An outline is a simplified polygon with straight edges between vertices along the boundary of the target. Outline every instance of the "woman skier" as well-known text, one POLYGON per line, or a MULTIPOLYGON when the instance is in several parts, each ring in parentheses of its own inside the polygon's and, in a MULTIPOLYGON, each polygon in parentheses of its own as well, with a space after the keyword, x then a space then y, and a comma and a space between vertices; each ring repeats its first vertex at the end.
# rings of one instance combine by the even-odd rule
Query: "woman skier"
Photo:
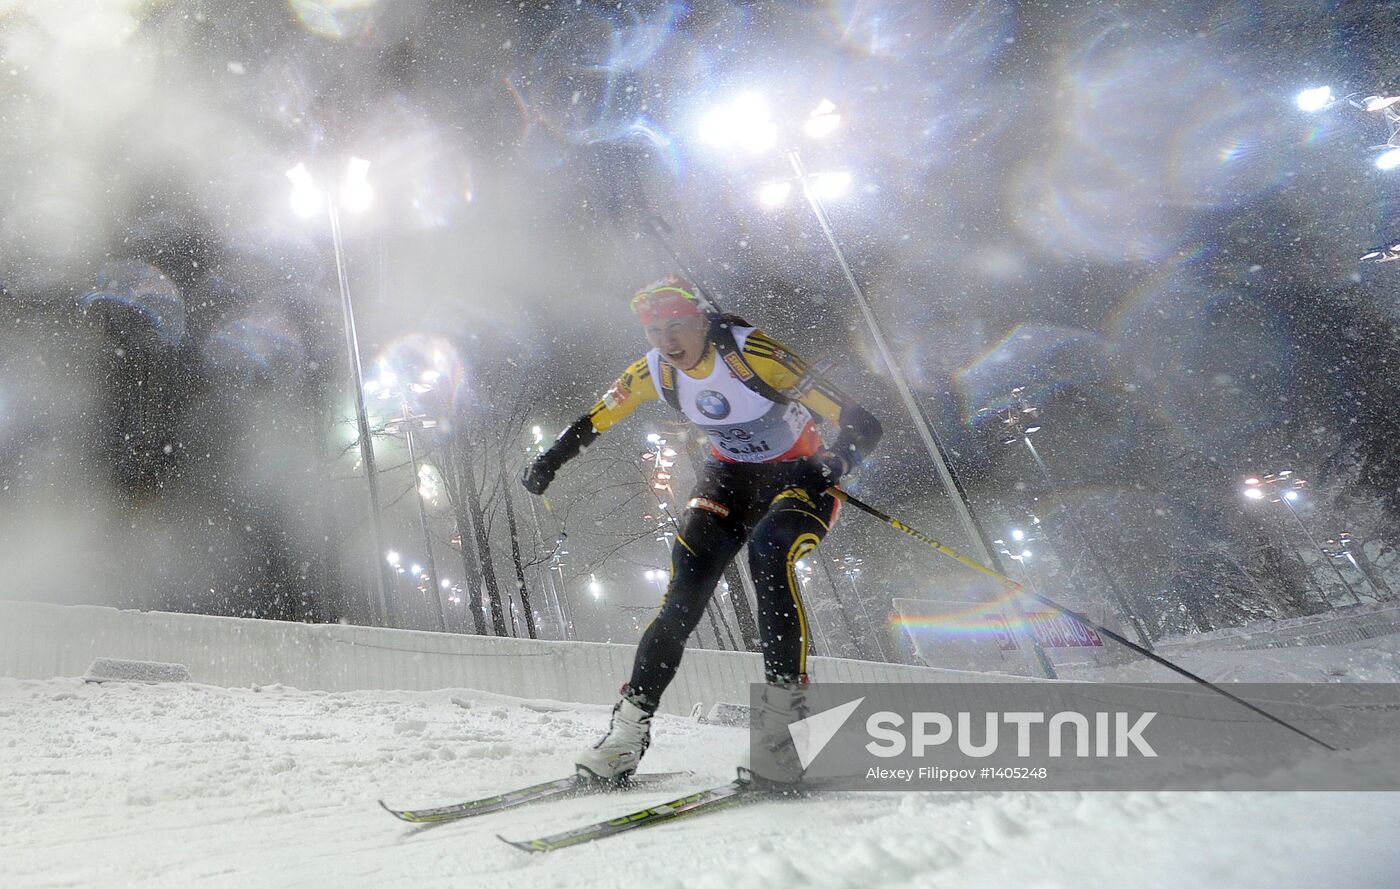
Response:
MULTIPOLYGON (((874 449, 882 433, 877 418, 813 373, 800 359, 770 337, 736 317, 705 311, 693 284, 674 273, 637 293, 631 303, 652 349, 628 367, 590 412, 573 423, 525 469, 521 484, 533 494, 542 495, 563 464, 642 403, 664 399, 708 435, 712 447, 682 515, 672 551, 670 579, 658 613, 638 645, 630 680, 623 686, 606 735, 575 759, 580 774, 605 781, 625 781, 635 770, 650 741, 650 724, 664 691, 677 672, 684 648, 725 567, 747 540, 767 686, 756 719, 774 731, 760 731, 760 741, 783 746, 786 725, 804 714, 809 627, 793 565, 818 545, 834 521, 838 501, 827 491, 874 449), (837 426, 837 437, 829 447, 823 445, 813 414, 837 426)), ((764 780, 790 782, 801 777, 790 748, 787 755, 757 757, 746 769, 764 780)))

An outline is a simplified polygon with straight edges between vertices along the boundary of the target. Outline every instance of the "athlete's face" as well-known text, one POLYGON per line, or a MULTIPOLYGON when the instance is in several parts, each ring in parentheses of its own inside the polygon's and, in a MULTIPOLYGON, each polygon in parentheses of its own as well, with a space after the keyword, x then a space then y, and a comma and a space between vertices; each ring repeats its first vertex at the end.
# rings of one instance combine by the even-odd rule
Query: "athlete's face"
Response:
POLYGON ((674 366, 683 370, 692 369, 705 355, 708 326, 703 316, 683 316, 653 321, 644 328, 649 343, 660 351, 663 357, 674 366))

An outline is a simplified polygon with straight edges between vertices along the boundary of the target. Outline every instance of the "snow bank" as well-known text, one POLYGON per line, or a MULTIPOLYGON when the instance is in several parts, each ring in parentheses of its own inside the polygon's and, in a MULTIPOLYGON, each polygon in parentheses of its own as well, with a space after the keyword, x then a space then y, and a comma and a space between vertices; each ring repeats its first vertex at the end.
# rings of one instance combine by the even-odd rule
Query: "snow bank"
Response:
MULTIPOLYGON (((506 694, 574 702, 611 704, 630 672, 634 648, 630 645, 485 637, 340 625, 317 625, 223 617, 0 601, 0 676, 41 679, 81 675, 96 658, 116 658, 185 664, 196 682, 226 686, 279 684, 308 690, 341 691, 377 689, 426 690, 463 687, 506 694)), ((762 681, 761 661, 756 654, 691 649, 664 704, 668 712, 689 713, 695 704, 711 705, 717 701, 747 703, 749 683, 762 681)), ((1006 680, 1008 676, 827 658, 812 658, 810 671, 827 682, 978 682, 1006 680)))

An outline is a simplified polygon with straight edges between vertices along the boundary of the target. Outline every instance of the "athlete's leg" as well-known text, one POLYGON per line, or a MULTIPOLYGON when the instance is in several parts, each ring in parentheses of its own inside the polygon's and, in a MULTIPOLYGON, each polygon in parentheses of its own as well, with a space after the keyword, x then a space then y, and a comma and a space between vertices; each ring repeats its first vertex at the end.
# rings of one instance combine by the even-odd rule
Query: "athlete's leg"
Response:
POLYGON ((635 659, 628 691, 643 697, 653 708, 677 671, 686 641, 694 630, 724 569, 743 544, 743 524, 730 508, 700 490, 685 511, 671 555, 671 576, 659 612, 642 636, 635 659))
POLYGON ((808 619, 804 609, 795 572, 795 563, 814 549, 828 531, 835 512, 835 500, 825 493, 814 493, 797 487, 783 491, 774 498, 768 512, 758 523, 749 541, 749 559, 758 601, 758 619, 767 682, 790 682, 805 675, 809 635, 808 619))

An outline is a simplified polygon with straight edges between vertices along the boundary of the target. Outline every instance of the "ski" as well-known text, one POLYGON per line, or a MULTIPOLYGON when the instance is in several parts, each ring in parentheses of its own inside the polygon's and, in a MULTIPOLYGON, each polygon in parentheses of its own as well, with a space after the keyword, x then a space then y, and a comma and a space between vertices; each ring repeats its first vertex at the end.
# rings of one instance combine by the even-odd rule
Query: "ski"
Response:
POLYGON ((422 809, 394 809, 380 800, 380 806, 400 820, 416 824, 439 824, 506 810, 531 803, 594 793, 616 792, 660 783, 676 778, 690 776, 690 772, 678 771, 635 775, 624 784, 613 784, 585 778, 577 775, 544 782, 478 799, 439 807, 422 809))
POLYGON ((770 791, 755 787, 746 780, 737 779, 730 783, 697 792, 629 814, 538 838, 516 841, 497 836, 516 848, 530 852, 546 852, 590 842, 640 828, 649 827, 705 812, 713 812, 759 797, 769 797, 770 791))

